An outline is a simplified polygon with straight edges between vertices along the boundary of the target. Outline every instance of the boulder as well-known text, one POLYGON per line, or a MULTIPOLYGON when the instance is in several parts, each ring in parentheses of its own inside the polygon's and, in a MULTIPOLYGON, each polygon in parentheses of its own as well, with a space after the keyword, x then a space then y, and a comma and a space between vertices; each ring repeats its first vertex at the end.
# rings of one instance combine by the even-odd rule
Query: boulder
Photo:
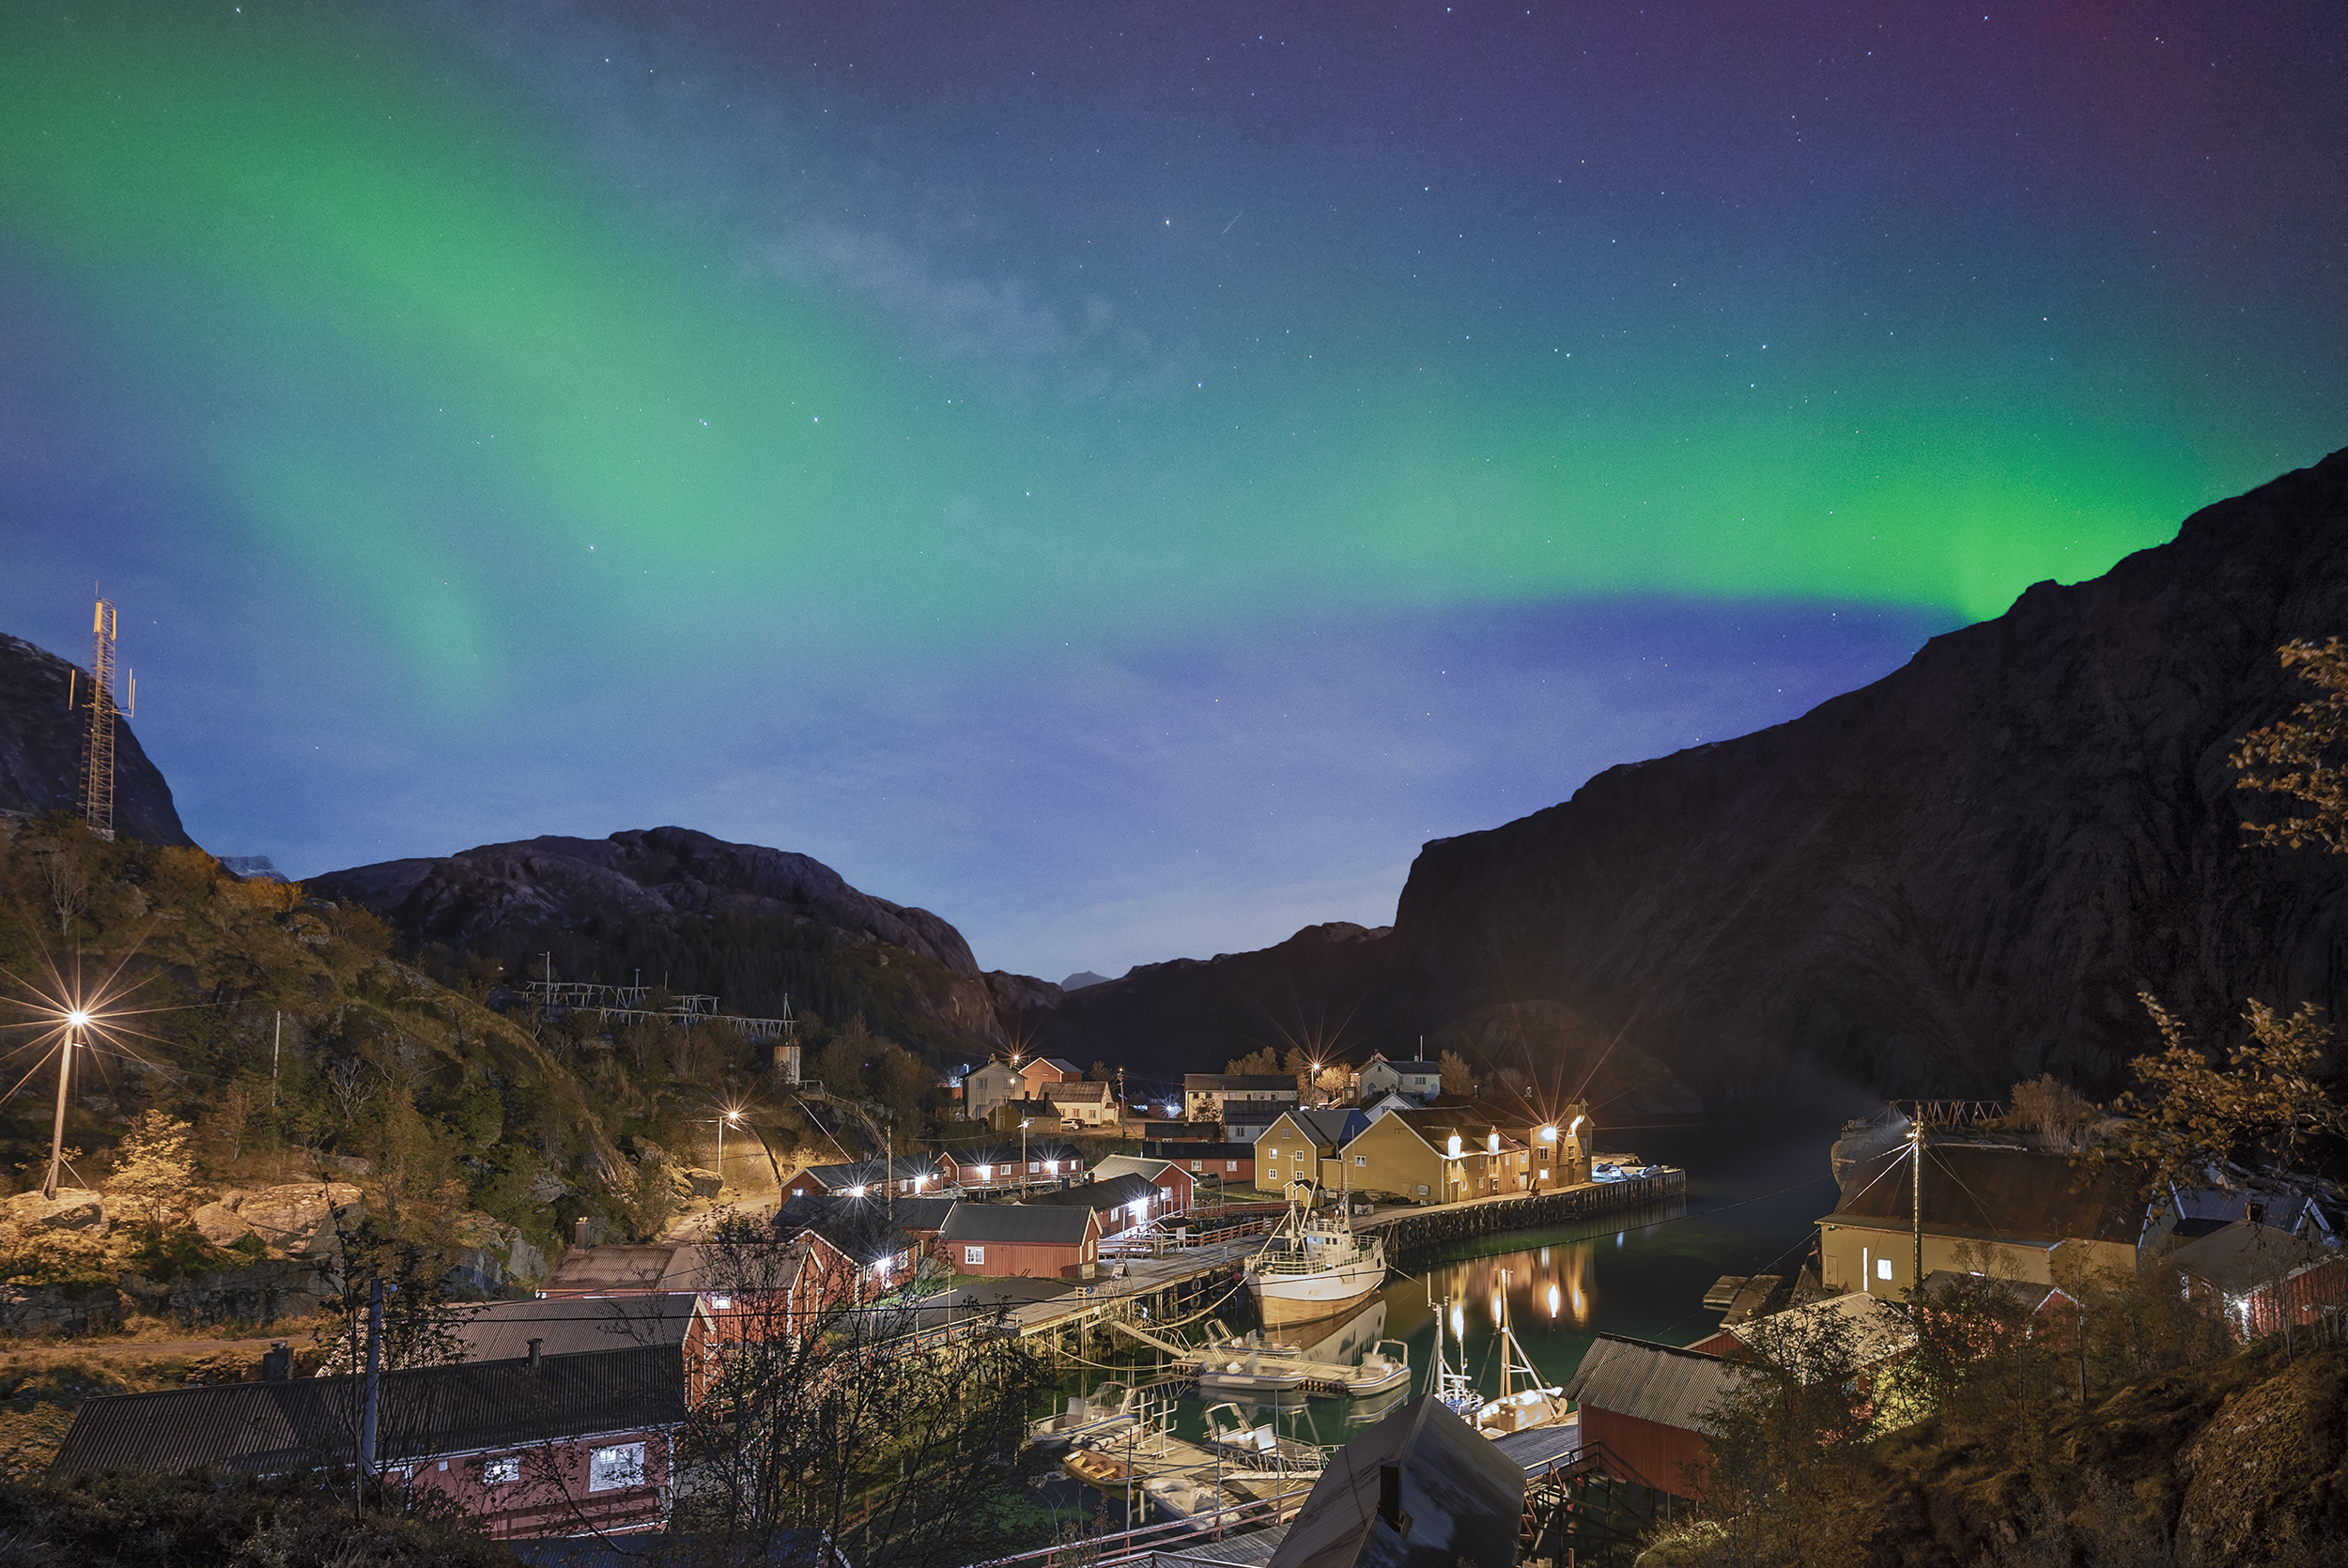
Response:
POLYGON ((198 1207, 192 1215, 193 1225, 208 1243, 220 1247, 228 1247, 255 1233, 255 1227, 235 1211, 219 1202, 198 1207))
POLYGON ((687 1167, 681 1173, 687 1184, 690 1197, 709 1199, 718 1196, 722 1189, 722 1178, 718 1173, 704 1168, 687 1167))
POLYGON ((95 1230, 102 1234, 106 1226, 102 1202, 100 1193, 86 1189, 61 1188, 55 1200, 45 1199, 37 1191, 15 1194, 8 1201, 8 1217, 22 1228, 42 1227, 76 1230, 95 1230))
POLYGON ((344 1224, 355 1224, 365 1216, 364 1200, 356 1187, 347 1183, 306 1182, 275 1186, 245 1195, 235 1212, 268 1246, 292 1256, 326 1256, 338 1250, 333 1220, 339 1215, 344 1224))

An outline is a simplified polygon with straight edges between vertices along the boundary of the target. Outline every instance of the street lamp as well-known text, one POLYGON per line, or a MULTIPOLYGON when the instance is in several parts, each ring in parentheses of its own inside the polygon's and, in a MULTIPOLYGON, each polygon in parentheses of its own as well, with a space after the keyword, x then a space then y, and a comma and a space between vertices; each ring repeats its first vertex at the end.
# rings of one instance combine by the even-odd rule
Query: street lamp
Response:
POLYGON ((1020 1121, 1021 1142, 1021 1159, 1019 1176, 1022 1187, 1028 1173, 1027 1153, 1027 1130, 1032 1122, 1029 1118, 1024 1118, 1020 1121))

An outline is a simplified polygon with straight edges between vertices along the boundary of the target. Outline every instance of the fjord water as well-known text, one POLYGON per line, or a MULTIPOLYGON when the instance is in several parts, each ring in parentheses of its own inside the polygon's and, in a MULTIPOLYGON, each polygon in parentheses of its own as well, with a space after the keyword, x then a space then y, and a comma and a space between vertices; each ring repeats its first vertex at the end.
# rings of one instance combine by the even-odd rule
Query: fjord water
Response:
MULTIPOLYGON (((1605 1130, 1600 1145, 1688 1172, 1685 1199, 1558 1229, 1485 1237, 1458 1247, 1406 1253, 1379 1299, 1354 1319, 1317 1330, 1316 1358, 1354 1362, 1380 1337, 1404 1341, 1413 1371, 1411 1389, 1370 1400, 1281 1398, 1235 1401, 1264 1418, 1276 1409, 1282 1429, 1313 1441, 1338 1443, 1411 1395, 1426 1391, 1433 1359, 1435 1314, 1446 1300, 1445 1348, 1455 1366, 1461 1363, 1488 1396, 1499 1391, 1498 1319, 1502 1306, 1545 1383, 1563 1383, 1600 1332, 1685 1345, 1715 1329, 1722 1314, 1702 1306, 1703 1294, 1721 1274, 1793 1273, 1808 1260, 1816 1221, 1834 1207, 1829 1151, 1843 1118, 1811 1111, 1761 1113, 1736 1120, 1605 1130)), ((1181 1401, 1177 1428, 1194 1436, 1203 1429, 1203 1405, 1194 1396, 1181 1401)), ((1068 1391, 1078 1391, 1105 1374, 1104 1368, 1072 1377, 1068 1391)))

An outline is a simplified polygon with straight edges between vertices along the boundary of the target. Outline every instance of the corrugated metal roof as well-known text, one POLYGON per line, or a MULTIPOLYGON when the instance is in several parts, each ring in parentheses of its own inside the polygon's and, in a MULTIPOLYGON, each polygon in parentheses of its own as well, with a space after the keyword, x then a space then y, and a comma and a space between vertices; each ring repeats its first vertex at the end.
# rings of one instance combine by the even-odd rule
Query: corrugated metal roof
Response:
MULTIPOLYGON (((545 1358, 535 1369, 518 1360, 386 1372, 382 1378, 378 1456, 390 1463, 675 1425, 686 1416, 683 1358, 674 1346, 642 1346, 545 1358)), ((280 1474, 352 1460, 364 1378, 345 1376, 222 1385, 100 1397, 84 1405, 48 1472, 54 1479, 115 1471, 172 1474, 201 1467, 239 1473, 280 1474)))
POLYGON ((1732 1388, 1737 1376, 1734 1367, 1721 1357, 1601 1333, 1564 1389, 1568 1397, 1586 1407, 1707 1434, 1717 1431, 1702 1415, 1732 1388))
POLYGON ((1150 1568, 1260 1568, 1270 1561, 1290 1530, 1287 1524, 1276 1524, 1250 1533, 1234 1535, 1182 1552, 1161 1551, 1151 1554, 1150 1568))
POLYGON ((2019 1309, 2027 1313, 2036 1313, 2054 1296, 2065 1294, 2053 1285, 2015 1279, 1984 1276, 1957 1270, 1937 1269, 1928 1272, 1924 1282, 1924 1294, 1928 1299, 1947 1297, 1961 1289, 1970 1288, 1990 1291, 2006 1298, 2019 1309))
POLYGON ((648 1345, 674 1346, 684 1342, 702 1298, 690 1292, 599 1297, 564 1298, 461 1305, 451 1309, 450 1327, 468 1362, 526 1358, 531 1338, 540 1338, 543 1355, 564 1355, 648 1345))
POLYGON ((1097 1222, 1090 1207, 1022 1204, 990 1204, 965 1202, 957 1205, 940 1234, 947 1242, 998 1242, 1008 1244, 1077 1245, 1084 1241, 1097 1222))
POLYGON ((701 1288, 705 1268, 702 1247, 692 1244, 612 1245, 567 1249, 549 1274, 545 1288, 550 1291, 629 1292, 691 1290, 701 1288))
MULTIPOLYGON (((2147 1207, 2140 1196, 2144 1171, 2117 1161, 2095 1166, 2036 1149, 1925 1142, 1922 1179, 1922 1215, 1926 1229, 2046 1241, 2078 1238, 2136 1245, 2143 1231, 2147 1207)), ((1904 1144, 1861 1163, 1846 1180, 1850 1194, 1824 1222, 1911 1225, 1916 1199, 1912 1174, 1906 1167, 1908 1149, 1904 1144)))

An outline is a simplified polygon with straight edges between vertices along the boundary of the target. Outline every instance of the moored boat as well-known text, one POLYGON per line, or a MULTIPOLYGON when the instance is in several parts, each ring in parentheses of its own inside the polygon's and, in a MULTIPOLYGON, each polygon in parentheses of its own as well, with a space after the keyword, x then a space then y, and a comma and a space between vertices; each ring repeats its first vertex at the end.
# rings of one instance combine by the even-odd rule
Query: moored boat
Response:
POLYGON ((1267 1330, 1334 1319, 1357 1310, 1383 1287, 1387 1271, 1383 1237, 1355 1234, 1342 1202, 1336 1216, 1322 1216, 1293 1205, 1284 1222, 1246 1265, 1247 1283, 1267 1330))

